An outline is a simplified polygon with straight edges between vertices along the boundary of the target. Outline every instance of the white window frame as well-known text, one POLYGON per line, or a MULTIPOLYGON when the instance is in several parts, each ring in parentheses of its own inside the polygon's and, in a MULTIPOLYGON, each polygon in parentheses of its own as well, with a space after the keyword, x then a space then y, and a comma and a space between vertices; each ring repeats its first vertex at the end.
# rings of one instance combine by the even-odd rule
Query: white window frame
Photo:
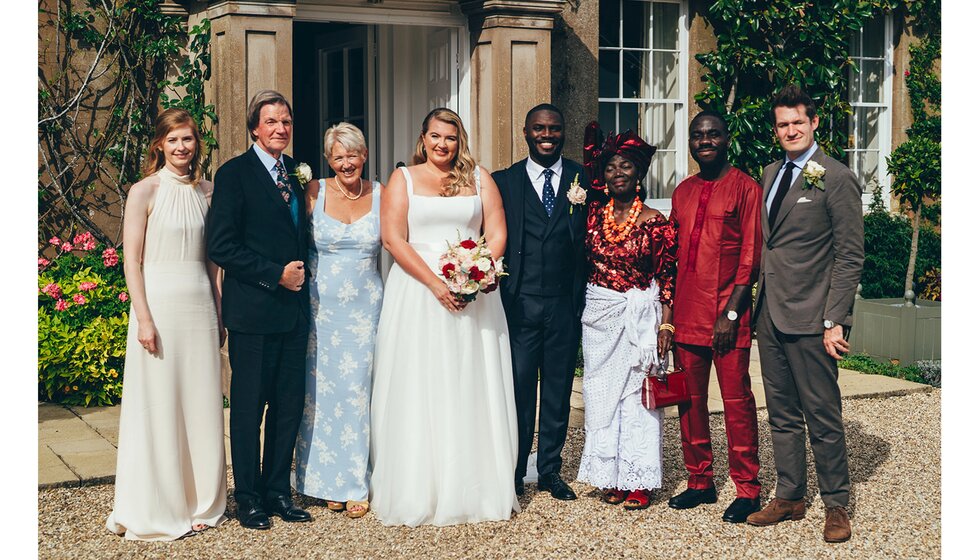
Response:
MULTIPOLYGON (((894 67, 894 48, 892 42, 894 20, 892 13, 883 14, 883 57, 882 98, 880 102, 849 101, 852 109, 863 108, 880 108, 881 112, 879 117, 878 164, 877 178, 882 192, 882 198, 885 202, 886 208, 889 206, 891 177, 887 170, 887 158, 892 152, 892 110, 894 67)), ((849 167, 860 177, 856 161, 851 159, 850 155, 867 149, 852 148, 849 144, 845 151, 847 155, 849 167)), ((860 62, 864 60, 880 60, 876 57, 855 56, 849 53, 849 59, 859 66, 857 72, 860 72, 860 62)), ((852 122, 853 117, 849 117, 847 123, 849 137, 857 138, 857 124, 852 122)), ((867 209, 873 197, 873 192, 863 192, 862 197, 863 207, 867 209)), ((864 25, 859 33, 859 52, 863 52, 864 37, 864 25)), ((866 189, 867 185, 861 184, 862 189, 866 189)), ((858 83, 862 84, 859 77, 858 83)))
MULTIPOLYGON (((686 176, 688 157, 687 127, 688 103, 689 40, 688 38, 689 12, 688 2, 681 0, 633 0, 653 3, 678 4, 678 70, 678 90, 679 98, 622 98, 622 79, 619 85, 619 97, 599 97, 597 102, 615 104, 617 124, 619 120, 620 106, 624 104, 674 104, 675 146, 674 150, 675 160, 675 179, 674 189, 686 176)), ((619 53, 619 76, 623 77, 623 51, 654 52, 676 52, 671 49, 664 49, 623 47, 622 0, 616 0, 620 3, 619 15, 618 46, 610 47, 598 46, 599 51, 610 51, 619 53)), ((669 211, 672 199, 668 198, 647 198, 647 204, 662 211, 669 211)))

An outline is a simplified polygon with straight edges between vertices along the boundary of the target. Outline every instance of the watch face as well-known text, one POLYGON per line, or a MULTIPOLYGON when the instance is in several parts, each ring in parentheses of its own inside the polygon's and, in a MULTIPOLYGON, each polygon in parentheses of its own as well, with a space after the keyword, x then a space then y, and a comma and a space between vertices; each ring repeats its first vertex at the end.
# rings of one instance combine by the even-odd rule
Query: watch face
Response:
POLYGON ((824 323, 824 328, 829 329, 834 327, 835 325, 835 323, 829 320, 825 320, 824 323))
POLYGON ((738 317, 738 313, 735 311, 728 311, 727 314, 727 318, 732 321, 736 320, 738 317))

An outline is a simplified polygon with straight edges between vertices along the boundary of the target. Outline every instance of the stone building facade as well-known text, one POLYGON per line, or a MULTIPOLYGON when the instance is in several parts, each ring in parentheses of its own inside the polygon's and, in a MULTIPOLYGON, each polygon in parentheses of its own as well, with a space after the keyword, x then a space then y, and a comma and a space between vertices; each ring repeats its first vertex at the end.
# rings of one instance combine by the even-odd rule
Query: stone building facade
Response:
MULTIPOLYGON (((527 155, 521 131, 526 110, 539 102, 553 102, 567 114, 566 156, 581 160, 582 132, 587 122, 598 117, 604 131, 634 129, 659 149, 646 182, 652 205, 668 210, 671 190, 696 168, 686 149, 687 122, 699 110, 693 98, 702 86, 702 70, 693 55, 714 48, 713 33, 704 16, 709 0, 165 0, 168 9, 186 13, 191 24, 207 16, 212 24, 212 77, 208 94, 217 109, 218 165, 249 146, 244 112, 249 98, 260 89, 275 88, 294 100, 296 122, 292 153, 318 171, 327 170, 321 156, 324 129, 343 119, 363 128, 369 143, 368 176, 384 181, 399 161, 409 161, 423 116, 434 106, 447 106, 459 112, 470 134, 473 152, 484 167, 497 170, 527 155)), ((890 15, 877 19, 855 35, 851 53, 861 70, 852 76, 850 94, 855 111, 848 154, 851 166, 867 184, 873 178, 889 187, 884 157, 905 139, 904 132, 911 119, 902 75, 908 63, 909 30, 890 15)))

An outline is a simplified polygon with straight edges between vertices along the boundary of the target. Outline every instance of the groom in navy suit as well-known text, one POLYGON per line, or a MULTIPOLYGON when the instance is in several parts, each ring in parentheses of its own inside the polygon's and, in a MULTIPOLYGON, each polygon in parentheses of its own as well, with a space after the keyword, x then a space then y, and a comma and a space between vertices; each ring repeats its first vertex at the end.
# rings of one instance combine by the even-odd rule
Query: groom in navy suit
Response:
POLYGON ((582 165, 561 156, 564 139, 564 120, 561 111, 551 104, 539 104, 527 113, 523 130, 529 150, 529 157, 492 174, 503 199, 508 234, 504 262, 509 275, 502 280, 501 292, 510 334, 519 438, 518 462, 515 474, 515 489, 518 496, 524 493, 523 483, 534 433, 538 388, 540 378, 540 403, 537 464, 539 489, 549 491, 555 499, 574 500, 576 493, 560 478, 561 454, 567 432, 572 384, 576 358, 581 335, 581 314, 584 306, 585 274, 584 236, 585 232, 585 209, 583 204, 571 205, 566 195, 573 180, 585 181, 582 165))
POLYGON ((280 93, 266 89, 256 94, 248 106, 247 125, 254 143, 250 149, 222 165, 217 172, 207 231, 208 258, 224 269, 222 317, 229 332, 228 347, 232 372, 230 430, 232 459, 238 517, 243 528, 270 529, 270 514, 291 522, 311 521, 310 514, 292 504, 289 474, 305 396, 305 358, 309 328, 309 295, 304 262, 307 257, 308 237, 303 188, 293 176, 295 162, 283 153, 292 135, 292 111, 288 102, 280 93), (264 449, 260 468, 259 437, 264 412, 265 420, 264 449))

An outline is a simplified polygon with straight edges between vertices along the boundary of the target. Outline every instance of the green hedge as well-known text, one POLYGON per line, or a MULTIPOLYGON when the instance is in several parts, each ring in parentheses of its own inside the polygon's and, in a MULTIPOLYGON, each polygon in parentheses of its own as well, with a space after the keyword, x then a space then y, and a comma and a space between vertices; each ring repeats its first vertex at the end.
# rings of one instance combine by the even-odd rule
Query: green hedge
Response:
MULTIPOLYGON (((912 232, 910 220, 902 215, 896 215, 880 211, 874 211, 867 214, 864 219, 865 233, 865 261, 861 281, 861 297, 866 299, 903 297, 905 277, 908 265, 912 232)), ((919 279, 929 270, 940 267, 941 249, 940 235, 930 227, 923 225, 920 231, 919 243, 914 278, 919 279)))

